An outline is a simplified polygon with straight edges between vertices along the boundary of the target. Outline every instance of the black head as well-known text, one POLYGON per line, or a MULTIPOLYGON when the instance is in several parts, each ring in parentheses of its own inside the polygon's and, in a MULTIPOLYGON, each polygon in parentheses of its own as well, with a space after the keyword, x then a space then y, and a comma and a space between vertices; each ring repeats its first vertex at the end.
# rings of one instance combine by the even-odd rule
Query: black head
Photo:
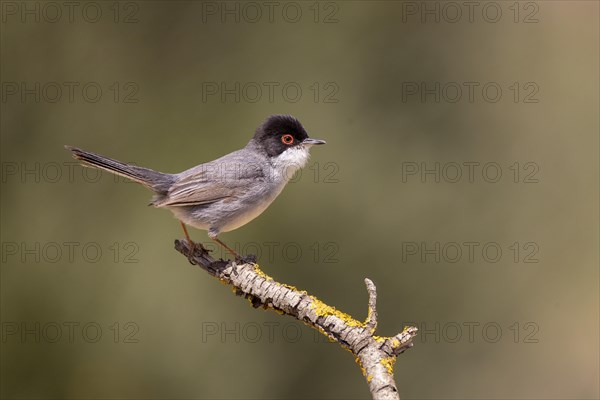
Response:
POLYGON ((266 152, 268 156, 274 157, 282 153, 288 149, 298 146, 303 146, 307 147, 311 145, 324 144, 324 140, 311 139, 302 125, 296 118, 288 115, 273 115, 266 119, 264 123, 258 127, 254 136, 250 143, 259 147, 266 152))

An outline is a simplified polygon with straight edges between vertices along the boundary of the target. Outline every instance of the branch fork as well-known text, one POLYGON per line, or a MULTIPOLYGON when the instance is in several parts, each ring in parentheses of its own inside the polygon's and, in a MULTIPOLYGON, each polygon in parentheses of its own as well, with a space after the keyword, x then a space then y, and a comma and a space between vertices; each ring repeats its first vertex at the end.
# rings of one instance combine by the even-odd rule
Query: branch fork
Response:
POLYGON ((366 277, 365 282, 369 298, 368 303, 368 314, 365 322, 361 322, 314 297, 306 292, 289 285, 279 283, 261 271, 256 263, 237 263, 233 261, 216 260, 211 257, 206 249, 197 242, 191 252, 187 240, 175 240, 175 248, 211 275, 234 288, 237 295, 243 296, 250 301, 253 307, 258 308, 271 309, 279 313, 291 316, 326 335, 329 339, 335 341, 353 354, 366 379, 373 398, 378 400, 399 399, 398 391, 394 380, 393 369, 397 356, 412 346, 412 339, 417 335, 417 327, 405 327, 403 331, 392 337, 382 337, 375 335, 377 324, 377 315, 376 306, 377 294, 375 284, 366 277))

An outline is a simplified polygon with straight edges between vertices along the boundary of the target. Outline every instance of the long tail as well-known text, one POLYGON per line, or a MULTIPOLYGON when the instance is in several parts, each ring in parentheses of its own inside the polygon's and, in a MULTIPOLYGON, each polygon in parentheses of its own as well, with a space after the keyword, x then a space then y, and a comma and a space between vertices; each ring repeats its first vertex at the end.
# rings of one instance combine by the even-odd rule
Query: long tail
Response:
POLYGON ((74 147, 65 145, 65 148, 73 153, 74 158, 81 161, 86 164, 96 167, 127 178, 144 185, 158 194, 166 194, 166 193, 175 180, 174 176, 149 169, 128 164, 97 154, 74 147))

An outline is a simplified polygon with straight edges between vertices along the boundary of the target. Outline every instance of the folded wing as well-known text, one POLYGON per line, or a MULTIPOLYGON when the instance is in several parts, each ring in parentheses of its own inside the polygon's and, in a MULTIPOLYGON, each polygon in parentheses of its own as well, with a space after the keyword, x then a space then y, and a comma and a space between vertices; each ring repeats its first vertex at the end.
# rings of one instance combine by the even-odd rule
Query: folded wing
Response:
POLYGON ((172 207, 210 204, 219 201, 230 201, 246 193, 257 181, 265 178, 260 163, 248 162, 239 151, 227 155, 211 162, 199 165, 179 174, 176 181, 169 189, 167 194, 155 199, 152 204, 157 207, 168 206, 172 207))

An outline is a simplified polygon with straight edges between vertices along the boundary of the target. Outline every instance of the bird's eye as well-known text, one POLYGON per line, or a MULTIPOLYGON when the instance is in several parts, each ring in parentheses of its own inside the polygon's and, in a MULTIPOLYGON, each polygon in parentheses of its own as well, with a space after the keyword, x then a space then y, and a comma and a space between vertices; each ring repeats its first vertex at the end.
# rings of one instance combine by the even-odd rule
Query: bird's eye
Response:
POLYGON ((294 143, 294 137, 290 134, 286 134, 282 136, 281 139, 282 142, 287 145, 290 145, 294 143))

